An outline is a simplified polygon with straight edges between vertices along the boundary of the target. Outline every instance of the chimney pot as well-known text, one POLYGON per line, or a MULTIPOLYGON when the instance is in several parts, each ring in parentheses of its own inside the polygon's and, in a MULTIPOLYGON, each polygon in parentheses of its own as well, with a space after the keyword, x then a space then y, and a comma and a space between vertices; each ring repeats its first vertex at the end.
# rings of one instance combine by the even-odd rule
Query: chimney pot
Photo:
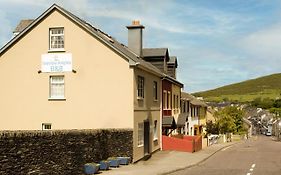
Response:
POLYGON ((140 21, 138 20, 133 20, 132 23, 132 25, 140 25, 140 21))

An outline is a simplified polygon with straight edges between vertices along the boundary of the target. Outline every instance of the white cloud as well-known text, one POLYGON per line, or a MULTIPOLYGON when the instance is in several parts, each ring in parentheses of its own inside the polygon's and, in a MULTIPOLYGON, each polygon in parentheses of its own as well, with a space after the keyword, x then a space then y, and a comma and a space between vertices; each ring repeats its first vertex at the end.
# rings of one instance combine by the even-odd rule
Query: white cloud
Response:
POLYGON ((256 56, 265 58, 272 58, 276 57, 281 58, 281 23, 270 26, 258 31, 250 34, 244 38, 241 39, 237 44, 241 46, 248 52, 256 56))

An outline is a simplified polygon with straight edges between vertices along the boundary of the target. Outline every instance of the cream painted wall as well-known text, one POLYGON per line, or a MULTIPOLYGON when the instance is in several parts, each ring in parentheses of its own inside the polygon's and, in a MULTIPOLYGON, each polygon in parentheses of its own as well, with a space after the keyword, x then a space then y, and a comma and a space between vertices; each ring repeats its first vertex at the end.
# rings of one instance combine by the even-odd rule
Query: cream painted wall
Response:
POLYGON ((160 116, 161 116, 160 110, 161 100, 162 99, 161 94, 162 83, 161 78, 144 71, 139 69, 135 69, 134 86, 134 110, 135 108, 134 117, 134 149, 133 153, 134 155, 134 160, 132 161, 136 161, 140 159, 144 156, 144 147, 142 146, 138 147, 138 123, 142 123, 144 120, 149 119, 150 123, 150 152, 153 152, 159 149, 160 149, 161 141, 161 120, 160 116), (137 99, 137 79, 138 75, 143 76, 145 80, 144 79, 145 85, 144 89, 145 89, 144 99, 137 99), (153 81, 156 81, 158 85, 158 100, 156 101, 154 100, 153 95, 153 81), (158 139, 154 141, 154 121, 157 120, 157 131, 158 139))
POLYGON ((52 123, 52 129, 80 129, 103 128, 133 128, 134 105, 133 80, 133 71, 129 66, 128 62, 106 46, 56 11, 55 11, 0 57, 0 78, 1 82, 0 93, 0 113, 1 119, 0 126, 0 130, 41 130, 41 123, 52 123), (49 37, 49 27, 64 27, 65 37, 65 53, 72 53, 73 61, 73 68, 77 73, 68 72, 63 74, 65 77, 65 101, 49 101, 49 75, 63 75, 60 73, 51 74, 47 73, 37 73, 41 66, 41 55, 48 53, 49 37))

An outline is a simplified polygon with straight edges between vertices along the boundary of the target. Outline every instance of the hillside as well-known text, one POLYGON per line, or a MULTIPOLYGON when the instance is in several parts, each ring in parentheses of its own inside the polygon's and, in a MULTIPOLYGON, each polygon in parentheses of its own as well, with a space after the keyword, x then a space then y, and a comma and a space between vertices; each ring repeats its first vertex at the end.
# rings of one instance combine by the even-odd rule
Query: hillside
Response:
POLYGON ((251 101, 257 97, 266 98, 276 99, 277 97, 281 98, 281 73, 277 73, 279 74, 274 74, 266 76, 237 83, 225 86, 215 89, 212 90, 195 93, 192 95, 203 97, 208 100, 211 101, 221 101, 225 99, 233 101, 241 101, 239 102, 251 101))

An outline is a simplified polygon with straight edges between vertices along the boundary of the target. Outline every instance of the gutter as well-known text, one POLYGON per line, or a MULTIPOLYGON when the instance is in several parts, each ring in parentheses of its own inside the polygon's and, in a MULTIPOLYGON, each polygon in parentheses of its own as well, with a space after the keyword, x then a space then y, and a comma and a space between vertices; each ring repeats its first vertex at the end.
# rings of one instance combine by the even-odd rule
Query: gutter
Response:
POLYGON ((162 78, 164 75, 161 73, 157 72, 142 65, 141 64, 140 62, 137 62, 133 64, 130 64, 130 66, 134 67, 134 66, 141 69, 146 71, 152 74, 162 78))

